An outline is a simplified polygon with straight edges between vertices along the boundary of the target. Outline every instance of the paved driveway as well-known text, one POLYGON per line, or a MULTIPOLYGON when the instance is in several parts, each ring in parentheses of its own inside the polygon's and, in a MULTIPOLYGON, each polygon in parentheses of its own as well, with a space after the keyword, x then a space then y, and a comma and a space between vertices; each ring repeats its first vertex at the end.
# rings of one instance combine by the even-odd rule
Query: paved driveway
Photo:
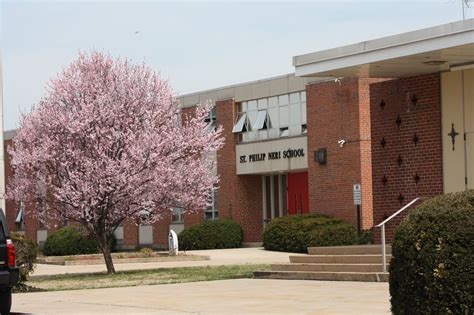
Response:
POLYGON ((121 314, 125 313, 130 314, 389 314, 389 296, 387 283, 335 282, 316 281, 239 279, 229 280, 121 288, 18 294, 14 295, 13 312, 41 314, 121 314))
MULTIPOLYGON (((302 255, 300 254, 288 253, 282 252, 266 251, 262 248, 238 248, 236 249, 204 250, 198 251, 188 251, 187 254, 192 254, 210 256, 210 260, 202 261, 187 261, 138 263, 116 264, 115 267, 117 271, 176 267, 227 265, 244 264, 262 264, 285 263, 289 262, 289 255, 302 255)), ((73 273, 86 273, 106 271, 105 264, 95 265, 69 266, 63 266, 39 264, 34 272, 33 276, 40 275, 47 275, 73 273)))

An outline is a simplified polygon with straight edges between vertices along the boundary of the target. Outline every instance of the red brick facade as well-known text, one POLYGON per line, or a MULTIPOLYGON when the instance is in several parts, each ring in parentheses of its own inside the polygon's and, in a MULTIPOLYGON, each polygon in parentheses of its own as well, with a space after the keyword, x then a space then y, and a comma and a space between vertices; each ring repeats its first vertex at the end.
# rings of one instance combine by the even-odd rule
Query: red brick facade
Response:
POLYGON ((361 227, 365 229, 371 228, 373 223, 372 212, 372 186, 370 132, 370 113, 368 91, 368 80, 358 79, 344 79, 338 82, 330 81, 308 85, 306 89, 307 101, 308 149, 308 167, 309 181, 310 211, 335 216, 353 224, 357 224, 356 208, 353 198, 353 185, 357 183, 362 184, 361 227), (314 159, 314 152, 320 148, 327 148, 327 165, 319 165, 314 159), (339 140, 346 140, 345 146, 340 147, 338 143, 339 140))
POLYGON ((222 126, 225 139, 225 146, 217 153, 217 170, 220 177, 218 200, 219 217, 234 220, 241 224, 244 234, 244 242, 261 242, 263 223, 262 212, 261 175, 236 175, 236 156, 235 149, 237 142, 237 135, 232 133, 236 108, 233 99, 216 102, 216 109, 217 125, 222 126))
MULTIPOLYGON (((361 225, 363 229, 368 229, 377 224, 415 197, 426 197, 441 194, 443 190, 441 135, 440 82, 439 73, 412 78, 388 80, 366 79, 346 79, 314 83, 306 86, 307 112, 307 143, 309 202, 310 211, 332 215, 356 225, 356 208, 353 201, 353 184, 360 183, 362 188, 361 225), (327 148, 327 165, 319 165, 314 158, 314 152, 320 148, 327 148), (346 140, 344 146, 340 147, 338 140, 346 140), (417 97, 416 105, 412 104, 413 94, 417 97)), ((237 135, 232 133, 237 109, 234 99, 216 101, 216 121, 218 126, 222 126, 226 144, 217 154, 217 169, 220 179, 217 202, 218 217, 235 220, 243 227, 245 243, 261 242, 263 229, 262 204, 262 175, 236 175, 236 155, 237 135)), ((171 214, 153 225, 153 242, 156 247, 167 247, 168 235, 171 214)), ((124 236, 123 245, 129 249, 139 244, 139 229, 135 222, 124 223, 124 236)), ((185 214, 185 227, 204 221, 203 210, 185 214)), ((27 216, 25 229, 28 236, 36 240, 37 220, 27 216)), ((17 207, 12 201, 7 201, 7 218, 13 230, 17 207)), ((402 217, 387 226, 387 237, 390 242, 395 229, 402 217)), ((11 177, 10 156, 6 154, 6 183, 11 177)), ((190 109, 185 109, 183 113, 188 114, 190 109)), ((5 147, 12 142, 6 141, 5 147)))
MULTIPOLYGON (((376 83, 370 85, 370 96, 372 140, 372 165, 374 217, 374 224, 379 223, 410 201, 417 197, 430 197, 443 193, 442 148, 441 137, 441 119, 440 78, 438 73, 424 76, 392 80, 376 83), (416 102, 411 101, 416 98, 416 102)), ((394 231, 408 211, 387 225, 387 242, 393 240, 394 231)), ((375 237, 379 241, 380 234, 378 230, 375 237)))

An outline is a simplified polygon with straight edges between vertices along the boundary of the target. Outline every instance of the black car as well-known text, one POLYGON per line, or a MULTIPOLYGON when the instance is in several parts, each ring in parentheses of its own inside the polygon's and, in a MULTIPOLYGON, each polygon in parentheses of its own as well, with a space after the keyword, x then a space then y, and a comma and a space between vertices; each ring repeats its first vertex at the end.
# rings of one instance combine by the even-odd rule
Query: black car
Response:
POLYGON ((16 265, 15 260, 15 248, 11 239, 5 216, 2 209, 0 207, 0 315, 9 314, 11 309, 12 297, 11 289, 18 283, 19 277, 19 269, 16 265))

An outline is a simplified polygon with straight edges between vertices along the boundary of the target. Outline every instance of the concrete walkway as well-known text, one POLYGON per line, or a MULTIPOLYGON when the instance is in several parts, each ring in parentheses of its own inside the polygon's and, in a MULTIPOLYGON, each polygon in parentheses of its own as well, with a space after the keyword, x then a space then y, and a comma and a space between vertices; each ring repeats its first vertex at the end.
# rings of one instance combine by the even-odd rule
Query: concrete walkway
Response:
POLYGON ((268 314, 390 314, 388 284, 384 283, 306 281, 294 280, 269 280, 240 279, 229 280, 120 288, 18 294, 13 295, 13 312, 41 314, 92 314, 96 313, 109 314, 268 314))
MULTIPOLYGON (((149 269, 179 267, 202 266, 230 265, 239 264, 262 264, 285 263, 289 262, 289 255, 305 255, 291 253, 266 251, 262 248, 239 248, 237 249, 203 250, 197 251, 188 251, 187 254, 192 254, 210 256, 210 260, 201 261, 161 262, 115 264, 116 271, 149 269)), ((38 264, 33 276, 61 274, 84 273, 101 272, 106 271, 105 264, 95 265, 69 266, 65 266, 38 264)))

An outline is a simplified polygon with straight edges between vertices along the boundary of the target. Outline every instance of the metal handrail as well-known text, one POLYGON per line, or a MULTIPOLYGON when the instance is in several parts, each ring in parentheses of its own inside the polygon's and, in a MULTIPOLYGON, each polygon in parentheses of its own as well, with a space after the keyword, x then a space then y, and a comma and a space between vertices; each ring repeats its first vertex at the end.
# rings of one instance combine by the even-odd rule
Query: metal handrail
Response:
POLYGON ((385 233, 385 224, 391 220, 402 212, 421 199, 421 197, 417 197, 386 219, 379 224, 374 227, 381 227, 381 233, 382 253, 382 272, 386 272, 387 271, 386 264, 386 254, 385 233))

